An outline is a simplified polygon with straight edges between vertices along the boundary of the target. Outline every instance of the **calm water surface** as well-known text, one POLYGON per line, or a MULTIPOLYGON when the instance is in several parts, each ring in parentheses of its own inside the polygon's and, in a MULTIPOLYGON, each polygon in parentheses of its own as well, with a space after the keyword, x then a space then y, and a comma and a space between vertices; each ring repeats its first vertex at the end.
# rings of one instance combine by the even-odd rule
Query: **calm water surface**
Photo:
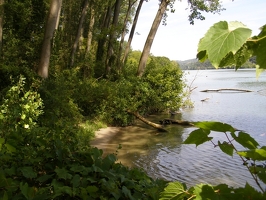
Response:
MULTIPOLYGON (((182 143, 195 128, 186 128, 174 125, 167 127, 169 133, 158 133, 141 122, 137 121, 136 125, 131 127, 121 128, 110 134, 113 136, 104 141, 98 140, 93 142, 95 146, 103 149, 105 153, 114 153, 120 143, 123 148, 118 150, 118 159, 123 163, 129 166, 142 168, 151 176, 155 178, 163 178, 167 180, 173 181, 177 180, 185 183, 189 186, 201 183, 219 184, 224 183, 234 187, 239 187, 244 186, 247 180, 252 186, 257 187, 239 158, 235 155, 231 157, 222 153, 210 143, 203 144, 196 148, 195 145, 183 145, 182 143)), ((258 80, 256 79, 255 70, 247 70, 216 70, 185 71, 188 85, 192 84, 192 88, 196 87, 191 94, 191 98, 194 103, 194 108, 182 110, 175 118, 191 121, 219 121, 230 124, 236 128, 243 130, 249 133, 262 145, 266 145, 266 73, 262 74, 258 80), (208 89, 220 89, 223 88, 234 88, 254 91, 252 92, 199 92, 208 89), (208 100, 203 102, 200 100, 208 98, 208 100)), ((156 122, 164 118, 169 118, 169 114, 157 116, 151 116, 150 120, 156 122)), ((216 141, 224 137, 222 134, 212 133, 216 141)))

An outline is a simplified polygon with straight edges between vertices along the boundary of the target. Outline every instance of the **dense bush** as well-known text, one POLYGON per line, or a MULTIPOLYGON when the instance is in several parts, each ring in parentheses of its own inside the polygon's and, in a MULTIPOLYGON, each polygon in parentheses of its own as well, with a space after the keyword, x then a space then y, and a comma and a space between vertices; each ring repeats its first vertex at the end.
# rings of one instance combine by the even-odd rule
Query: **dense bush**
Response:
MULTIPOLYGON (((43 102, 38 93, 32 87, 29 91, 24 89, 25 79, 21 77, 18 83, 12 86, 8 91, 0 108, 0 197, 3 199, 92 199, 159 199, 159 194, 163 189, 165 185, 164 181, 150 179, 145 173, 138 169, 130 169, 116 162, 116 155, 109 155, 102 159, 102 150, 95 148, 87 147, 86 151, 80 151, 80 147, 75 142, 77 137, 71 133, 68 128, 62 126, 62 130, 58 129, 58 125, 45 127, 46 123, 39 121, 44 119, 39 116, 44 115, 43 110, 43 102)), ((55 119, 56 124, 59 119, 55 119)), ((53 108, 56 110, 62 108, 53 108)), ((71 125, 69 121, 67 125, 71 125)))

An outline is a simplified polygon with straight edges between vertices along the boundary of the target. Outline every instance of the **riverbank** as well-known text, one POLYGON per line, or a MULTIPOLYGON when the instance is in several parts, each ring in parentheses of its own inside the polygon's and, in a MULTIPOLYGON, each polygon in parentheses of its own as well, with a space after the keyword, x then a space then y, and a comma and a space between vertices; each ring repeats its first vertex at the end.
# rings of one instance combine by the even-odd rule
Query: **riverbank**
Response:
POLYGON ((118 163, 119 162, 129 167, 136 167, 134 161, 138 156, 143 155, 147 155, 149 148, 158 142, 159 142, 163 133, 158 133, 158 131, 148 126, 142 122, 136 119, 136 123, 134 126, 122 127, 112 127, 102 128, 95 132, 95 137, 90 143, 90 145, 98 148, 103 150, 103 156, 114 153, 117 154, 118 163))

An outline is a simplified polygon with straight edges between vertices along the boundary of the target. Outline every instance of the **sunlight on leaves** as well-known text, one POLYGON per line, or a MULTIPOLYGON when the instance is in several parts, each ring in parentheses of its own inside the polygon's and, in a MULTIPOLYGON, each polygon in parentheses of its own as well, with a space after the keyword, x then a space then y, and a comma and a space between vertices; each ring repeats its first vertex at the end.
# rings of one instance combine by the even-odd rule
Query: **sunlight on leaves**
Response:
POLYGON ((244 147, 250 149, 254 149, 258 147, 259 145, 257 141, 248 134, 244 132, 242 132, 242 131, 238 133, 238 136, 234 135, 236 134, 231 134, 231 135, 234 139, 234 140, 240 144, 244 147))
POLYGON ((262 161, 266 160, 266 149, 262 147, 261 149, 253 149, 245 151, 238 151, 237 153, 241 156, 246 157, 244 158, 249 158, 253 160, 262 161))
POLYGON ((198 52, 205 51, 210 61, 213 65, 216 69, 217 68, 224 57, 231 52, 234 54, 238 51, 241 47, 251 35, 251 30, 241 23, 236 21, 232 22, 221 21, 213 25, 208 31, 205 35, 200 41, 198 47, 198 52))
POLYGON ((212 121, 203 121, 201 122, 197 122, 193 123, 196 127, 211 131, 224 132, 224 133, 227 132, 233 132, 236 130, 230 125, 225 123, 212 121))
POLYGON ((211 133, 209 132, 211 131, 202 129, 198 129, 193 131, 192 131, 188 137, 184 142, 184 144, 196 144, 196 146, 197 146, 211 140, 212 138, 213 137, 209 137, 207 136, 211 133))
POLYGON ((168 184, 168 185, 161 194, 161 196, 160 200, 169 200, 180 199, 184 199, 187 195, 186 189, 185 185, 179 182, 172 182, 168 184))

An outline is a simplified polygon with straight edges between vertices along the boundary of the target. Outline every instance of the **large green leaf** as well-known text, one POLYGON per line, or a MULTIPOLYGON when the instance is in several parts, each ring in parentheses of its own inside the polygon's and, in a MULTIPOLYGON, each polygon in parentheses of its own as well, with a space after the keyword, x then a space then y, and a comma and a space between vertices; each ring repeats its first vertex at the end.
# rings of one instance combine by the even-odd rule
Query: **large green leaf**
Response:
POLYGON ((187 195, 187 193, 185 185, 179 182, 172 182, 168 184, 168 185, 161 194, 160 200, 183 200, 187 195))
POLYGON ((26 199, 30 200, 34 198, 36 192, 36 188, 32 187, 30 187, 29 188, 28 183, 23 184, 21 181, 20 185, 20 189, 22 193, 26 198, 26 199))
POLYGON ((7 149, 9 153, 13 153, 16 152, 16 148, 13 146, 7 143, 3 145, 7 148, 7 149))
MULTIPOLYGON (((236 21, 232 22, 221 21, 213 25, 208 31, 205 35, 200 41, 198 47, 198 52, 205 51, 210 61, 215 68, 217 68, 224 57, 231 52, 234 54, 239 50, 246 41, 251 35, 251 30, 241 23, 236 21)), ((207 58, 204 56, 202 56, 198 59, 207 58)), ((198 53, 198 55, 202 55, 200 54, 198 53)))
POLYGON ((188 137, 184 142, 184 144, 196 144, 196 146, 197 146, 204 143, 205 142, 209 141, 213 138, 207 136, 211 133, 209 132, 211 131, 202 129, 198 129, 193 131, 192 131, 188 137))
POLYGON ((57 174, 59 178, 67 180, 67 179, 71 179, 72 177, 72 175, 67 172, 69 171, 64 168, 60 169, 62 168, 56 168, 55 171, 57 174))
POLYGON ((219 140, 218 143, 218 144, 221 150, 225 153, 231 156, 233 156, 233 151, 234 149, 232 145, 227 143, 227 142, 224 141, 222 144, 219 140))
POLYGON ((235 131, 235 127, 234 129, 231 125, 225 123, 212 121, 203 121, 201 122, 197 122, 193 123, 196 127, 207 130, 211 131, 224 132, 233 132, 235 131))
POLYGON ((257 141, 248 134, 244 132, 243 133, 242 131, 238 133, 238 136, 234 135, 236 134, 231 134, 231 135, 234 139, 234 140, 240 144, 244 147, 250 149, 256 149, 259 145, 257 141))
POLYGON ((266 148, 264 147, 260 148, 262 149, 253 149, 245 151, 238 151, 237 153, 241 156, 246 157, 244 158, 249 158, 253 160, 261 161, 265 161, 266 159, 266 148))
POLYGON ((29 178, 36 178, 37 177, 37 173, 34 171, 32 167, 27 167, 29 166, 25 167, 21 167, 20 169, 24 177, 29 178))
POLYGON ((217 199, 214 189, 211 185, 201 184, 194 186, 195 189, 194 193, 196 196, 195 200, 210 200, 217 199))

